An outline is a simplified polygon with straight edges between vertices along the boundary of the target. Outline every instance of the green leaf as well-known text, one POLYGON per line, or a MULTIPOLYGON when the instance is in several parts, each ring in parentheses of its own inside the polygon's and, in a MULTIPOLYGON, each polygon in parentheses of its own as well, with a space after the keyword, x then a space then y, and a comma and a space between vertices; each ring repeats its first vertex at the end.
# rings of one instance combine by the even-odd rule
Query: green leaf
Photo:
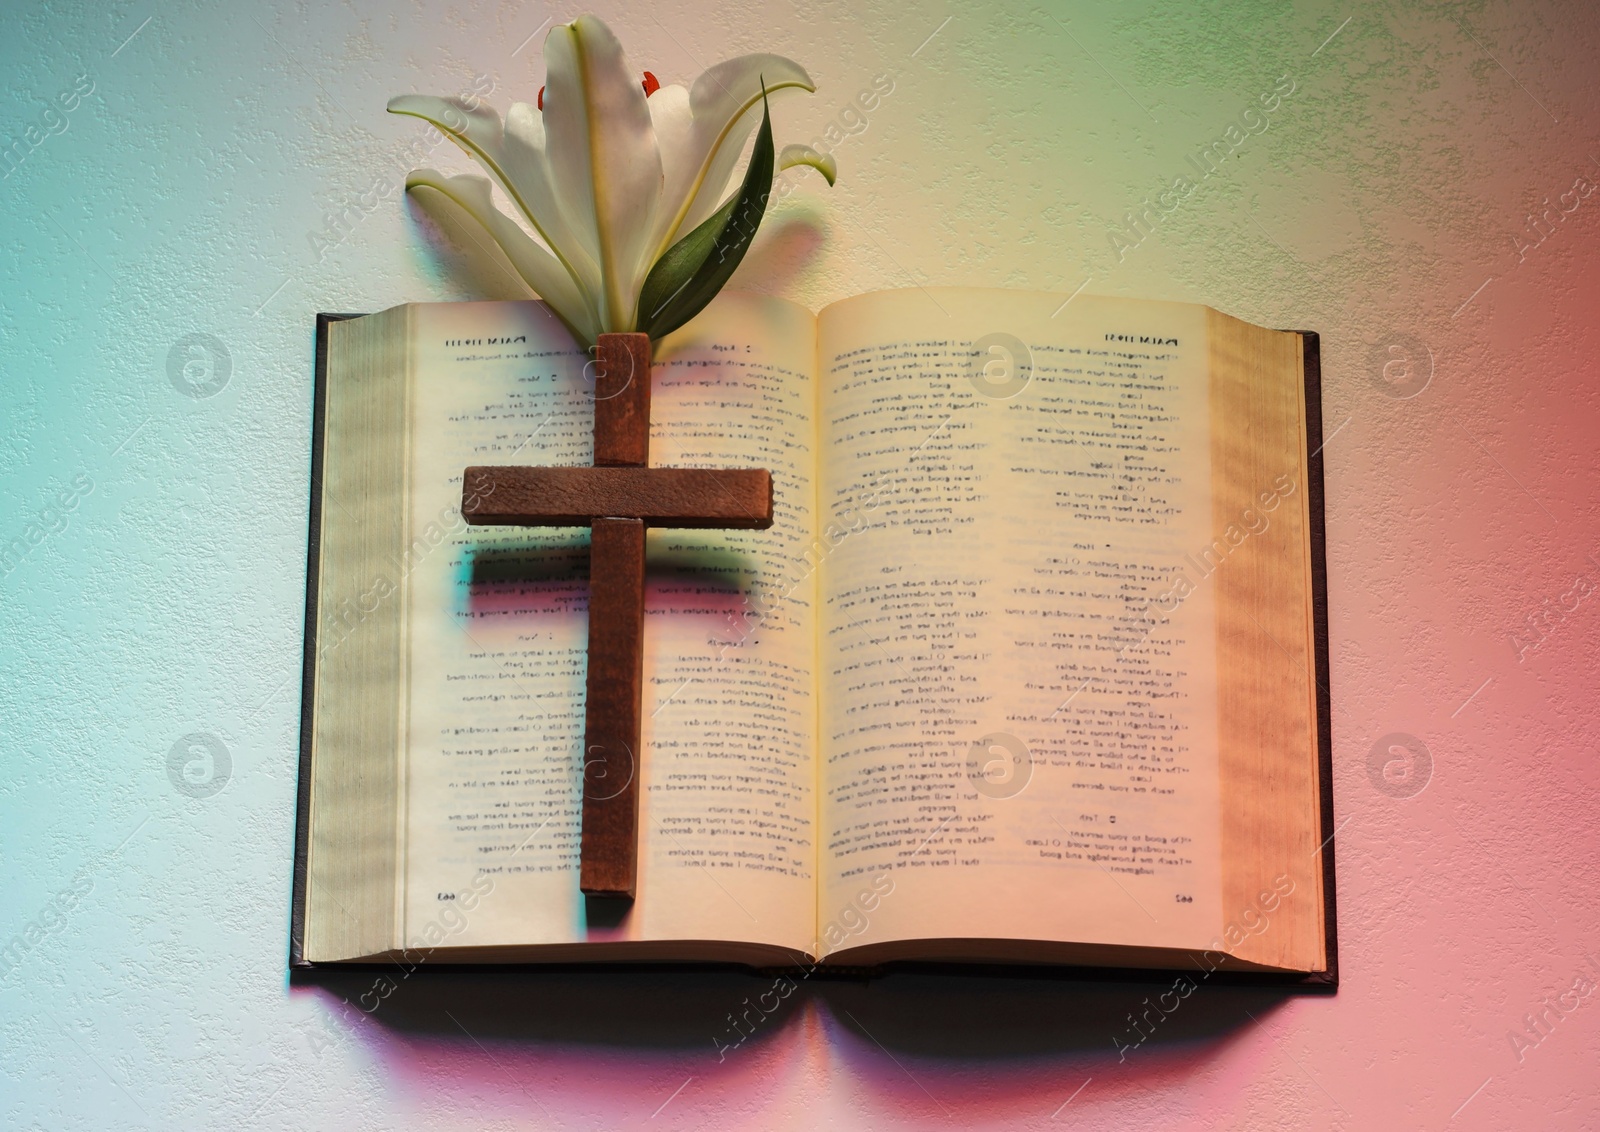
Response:
POLYGON ((702 310, 724 286, 744 256, 763 217, 771 191, 775 161, 775 151, 763 85, 763 116, 742 186, 721 208, 666 252, 651 269, 642 287, 638 311, 638 328, 655 341, 685 324, 702 310))

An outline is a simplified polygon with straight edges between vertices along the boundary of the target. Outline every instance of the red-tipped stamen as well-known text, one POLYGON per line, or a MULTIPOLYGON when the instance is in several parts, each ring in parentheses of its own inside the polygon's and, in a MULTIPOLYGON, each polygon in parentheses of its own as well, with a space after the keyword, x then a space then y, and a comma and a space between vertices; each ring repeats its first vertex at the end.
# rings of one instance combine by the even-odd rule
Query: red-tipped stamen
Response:
MULTIPOLYGON (((652 72, 644 71, 641 85, 647 98, 660 89, 660 82, 652 72)), ((545 87, 541 85, 536 100, 537 107, 542 113, 543 107, 543 98, 545 87)))

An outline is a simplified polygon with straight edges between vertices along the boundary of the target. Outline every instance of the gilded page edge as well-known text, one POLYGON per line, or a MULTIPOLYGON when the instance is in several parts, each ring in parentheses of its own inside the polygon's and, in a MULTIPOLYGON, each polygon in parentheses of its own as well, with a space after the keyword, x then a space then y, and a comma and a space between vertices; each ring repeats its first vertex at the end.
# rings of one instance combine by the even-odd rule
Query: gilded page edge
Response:
POLYGON ((1224 921, 1218 941, 1234 957, 1274 967, 1315 972, 1326 970, 1323 879, 1316 843, 1321 825, 1313 593, 1302 335, 1263 329, 1208 309, 1213 469, 1213 520, 1218 540, 1249 511, 1282 527, 1275 538, 1258 537, 1215 567, 1216 590, 1219 774, 1221 778, 1224 921), (1259 501, 1285 474, 1294 476, 1293 511, 1280 504, 1276 515, 1262 516, 1259 501))
MULTIPOLYGON (((371 434, 371 409, 384 409, 381 384, 406 342, 392 327, 395 311, 332 323, 329 328, 321 497, 321 561, 317 606, 319 619, 313 700, 303 957, 313 963, 379 954, 391 946, 396 933, 394 890, 396 744, 381 742, 381 728, 369 726, 374 712, 394 718, 393 704, 370 703, 370 663, 389 643, 381 622, 401 620, 401 603, 386 600, 330 648, 327 633, 342 600, 358 599, 372 578, 368 570, 375 562, 388 565, 393 547, 373 546, 371 527, 341 532, 353 523, 350 502, 364 514, 374 480, 385 478, 370 465, 384 459, 370 444, 351 445, 346 433, 371 434), (348 479, 354 490, 352 500, 340 500, 336 489, 348 479), (365 383, 355 394, 335 392, 343 374, 342 384, 365 383), (364 392, 367 404, 351 400, 364 392)), ((391 404, 390 414, 404 410, 391 404)))

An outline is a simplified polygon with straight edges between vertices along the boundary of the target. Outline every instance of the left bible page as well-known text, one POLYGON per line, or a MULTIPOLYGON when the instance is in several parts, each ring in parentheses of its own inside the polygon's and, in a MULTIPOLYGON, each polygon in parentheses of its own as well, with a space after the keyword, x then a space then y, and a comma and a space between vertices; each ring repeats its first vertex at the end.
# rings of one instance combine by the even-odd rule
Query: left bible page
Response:
POLYGON ((802 307, 752 296, 725 295, 687 329, 659 344, 653 374, 652 466, 768 467, 775 482, 775 524, 769 531, 653 530, 648 537, 638 899, 618 924, 589 924, 577 877, 586 663, 588 532, 584 528, 469 528, 460 517, 462 470, 470 464, 589 465, 592 457, 592 366, 559 322, 539 303, 420 304, 413 308, 405 602, 408 639, 400 913, 407 948, 449 947, 457 957, 512 958, 529 945, 550 945, 528 959, 747 958, 750 943, 805 953, 813 945, 816 853, 813 750, 815 634, 809 581, 766 617, 749 616, 752 595, 778 588, 813 536, 814 320, 802 307))

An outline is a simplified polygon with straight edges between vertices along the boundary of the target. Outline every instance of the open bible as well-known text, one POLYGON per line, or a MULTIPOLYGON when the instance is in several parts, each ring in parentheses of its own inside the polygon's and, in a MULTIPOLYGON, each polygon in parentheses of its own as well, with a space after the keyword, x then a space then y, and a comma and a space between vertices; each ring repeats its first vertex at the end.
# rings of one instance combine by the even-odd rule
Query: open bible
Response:
POLYGON ((369 316, 320 318, 300 798, 291 959, 295 965, 408 957, 436 963, 699 961, 857 968, 907 961, 1179 969, 1327 987, 1336 985, 1317 336, 1262 329, 1198 305, 954 288, 871 293, 812 312, 784 300, 729 293, 656 348, 651 464, 771 470, 776 521, 768 531, 651 529, 648 536, 638 898, 625 915, 601 914, 577 888, 584 717, 588 531, 469 527, 459 514, 468 465, 590 464, 593 365, 540 302, 412 304, 369 316))

